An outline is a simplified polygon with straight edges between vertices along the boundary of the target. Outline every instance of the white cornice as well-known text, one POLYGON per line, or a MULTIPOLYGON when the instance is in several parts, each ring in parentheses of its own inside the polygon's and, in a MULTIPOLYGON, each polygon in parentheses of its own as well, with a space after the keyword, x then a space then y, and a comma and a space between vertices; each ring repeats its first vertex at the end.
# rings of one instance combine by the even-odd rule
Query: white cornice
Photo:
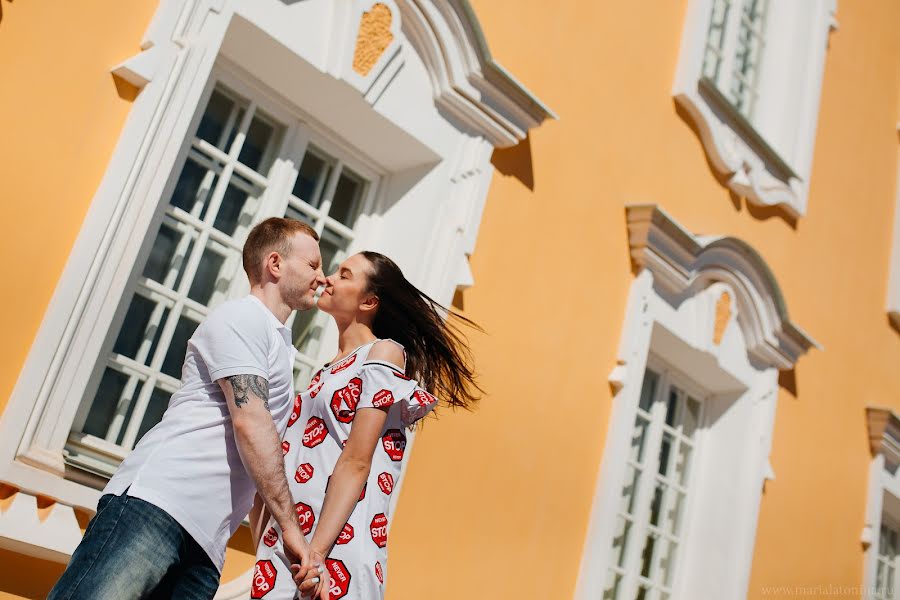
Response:
POLYGON ((756 251, 743 241, 732 237, 703 237, 692 235, 654 203, 626 207, 631 256, 636 269, 648 269, 653 275, 655 284, 671 294, 679 294, 707 287, 717 281, 728 283, 734 290, 739 311, 738 321, 743 331, 749 354, 764 363, 780 370, 791 369, 802 354, 818 344, 789 319, 781 291, 771 271, 756 251))
POLYGON ((402 29, 425 63, 433 82, 436 103, 441 109, 487 139, 496 147, 513 146, 526 137, 528 130, 535 128, 545 120, 558 118, 554 113, 492 58, 477 18, 467 0, 430 1, 426 0, 396 0, 402 15, 402 29))
POLYGON ((873 456, 883 454, 887 462, 894 464, 900 464, 900 419, 891 409, 878 407, 867 407, 866 412, 870 449, 873 456))

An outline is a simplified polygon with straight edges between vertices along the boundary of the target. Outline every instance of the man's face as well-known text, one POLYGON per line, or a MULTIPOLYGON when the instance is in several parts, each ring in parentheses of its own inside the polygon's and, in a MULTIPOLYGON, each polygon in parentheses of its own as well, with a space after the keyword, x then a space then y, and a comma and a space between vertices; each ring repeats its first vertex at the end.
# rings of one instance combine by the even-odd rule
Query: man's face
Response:
POLYGON ((303 232, 295 232, 291 240, 291 248, 287 256, 283 256, 283 276, 279 283, 281 290, 282 297, 289 307, 296 310, 307 310, 315 306, 315 293, 317 288, 325 283, 319 246, 313 238, 303 232))

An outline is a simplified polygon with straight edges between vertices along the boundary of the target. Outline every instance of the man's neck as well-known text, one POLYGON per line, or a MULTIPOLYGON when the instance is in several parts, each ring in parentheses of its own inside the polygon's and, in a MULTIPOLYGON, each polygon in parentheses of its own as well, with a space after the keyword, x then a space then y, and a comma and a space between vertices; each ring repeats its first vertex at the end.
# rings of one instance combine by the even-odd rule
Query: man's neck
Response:
POLYGON ((250 294, 259 299, 274 315, 283 325, 290 315, 292 310, 283 300, 274 287, 270 286, 251 286, 250 294))

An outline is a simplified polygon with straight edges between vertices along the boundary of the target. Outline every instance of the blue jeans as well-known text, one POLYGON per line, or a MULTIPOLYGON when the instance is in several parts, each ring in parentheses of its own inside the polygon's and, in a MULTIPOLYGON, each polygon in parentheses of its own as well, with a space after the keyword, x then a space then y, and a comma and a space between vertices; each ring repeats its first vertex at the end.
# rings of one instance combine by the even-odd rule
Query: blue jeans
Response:
POLYGON ((178 522, 161 509, 141 499, 127 496, 127 492, 119 496, 105 495, 100 499, 97 513, 91 521, 67 568, 50 593, 48 600, 105 599, 126 600, 144 598, 172 598, 196 600, 212 598, 217 590, 220 574, 206 553, 178 522))

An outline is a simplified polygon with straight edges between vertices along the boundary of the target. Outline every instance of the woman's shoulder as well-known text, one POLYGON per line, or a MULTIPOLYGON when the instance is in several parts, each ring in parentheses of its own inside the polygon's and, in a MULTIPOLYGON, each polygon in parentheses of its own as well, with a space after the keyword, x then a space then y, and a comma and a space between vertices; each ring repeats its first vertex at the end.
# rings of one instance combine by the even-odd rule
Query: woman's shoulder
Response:
POLYGON ((380 339, 373 344, 367 356, 367 361, 376 361, 389 363, 401 369, 405 368, 406 357, 405 350, 402 345, 395 341, 390 339, 380 339))

